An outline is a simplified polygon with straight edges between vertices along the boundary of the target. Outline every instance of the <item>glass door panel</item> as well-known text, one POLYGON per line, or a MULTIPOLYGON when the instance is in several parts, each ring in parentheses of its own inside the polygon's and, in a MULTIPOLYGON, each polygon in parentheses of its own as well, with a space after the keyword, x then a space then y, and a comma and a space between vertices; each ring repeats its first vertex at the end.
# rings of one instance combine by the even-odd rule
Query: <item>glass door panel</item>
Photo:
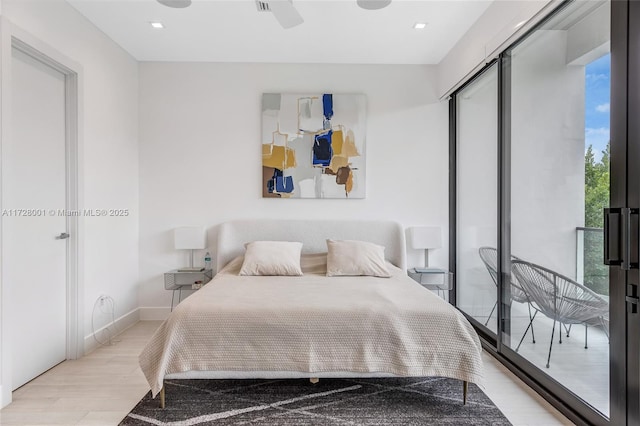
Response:
POLYGON ((502 341, 543 372, 605 415, 609 416, 609 291, 608 270, 603 264, 603 208, 608 207, 610 187, 609 177, 610 35, 610 2, 585 1, 571 3, 506 54, 510 67, 510 220, 511 273, 510 297, 510 335, 502 341))
POLYGON ((497 65, 494 64, 469 84, 456 96, 457 108, 457 233, 456 297, 458 307, 492 332, 496 334, 497 318, 496 254, 497 240, 497 189, 498 153, 497 149, 498 109, 498 98, 497 65))

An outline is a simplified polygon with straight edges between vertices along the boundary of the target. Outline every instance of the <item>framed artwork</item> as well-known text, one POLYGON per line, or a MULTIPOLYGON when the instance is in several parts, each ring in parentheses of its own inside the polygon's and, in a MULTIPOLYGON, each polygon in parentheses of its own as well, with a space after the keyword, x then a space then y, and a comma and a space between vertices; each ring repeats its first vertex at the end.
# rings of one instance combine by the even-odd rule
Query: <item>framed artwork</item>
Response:
POLYGON ((365 198, 366 168, 365 155, 366 95, 342 94, 284 94, 264 93, 262 99, 262 195, 267 198, 339 198, 352 199, 365 198))

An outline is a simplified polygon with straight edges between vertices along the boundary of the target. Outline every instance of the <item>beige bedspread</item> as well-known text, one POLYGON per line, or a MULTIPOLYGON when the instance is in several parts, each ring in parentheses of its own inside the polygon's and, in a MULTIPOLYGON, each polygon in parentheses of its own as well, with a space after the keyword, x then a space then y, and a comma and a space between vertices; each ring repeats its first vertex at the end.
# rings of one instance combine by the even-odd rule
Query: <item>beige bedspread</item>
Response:
POLYGON ((459 312, 437 296, 413 281, 401 270, 390 265, 393 278, 353 277, 326 277, 322 274, 326 255, 305 255, 303 259, 304 277, 250 277, 237 275, 242 262, 241 257, 234 260, 203 288, 179 304, 156 332, 139 357, 139 362, 155 396, 162 388, 165 375, 188 371, 290 371, 316 373, 321 372, 380 372, 403 376, 443 376, 481 384, 483 375, 480 341, 473 328, 459 312))

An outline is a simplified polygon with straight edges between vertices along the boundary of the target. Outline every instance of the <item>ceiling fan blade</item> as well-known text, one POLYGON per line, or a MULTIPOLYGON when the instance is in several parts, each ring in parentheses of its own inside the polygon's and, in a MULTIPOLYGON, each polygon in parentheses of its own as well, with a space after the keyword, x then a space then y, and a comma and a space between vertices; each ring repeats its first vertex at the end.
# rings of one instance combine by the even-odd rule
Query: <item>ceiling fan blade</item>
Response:
POLYGON ((271 0, 269 3, 269 8, 282 27, 286 29, 291 28, 303 23, 305 21, 295 8, 290 0, 271 0))

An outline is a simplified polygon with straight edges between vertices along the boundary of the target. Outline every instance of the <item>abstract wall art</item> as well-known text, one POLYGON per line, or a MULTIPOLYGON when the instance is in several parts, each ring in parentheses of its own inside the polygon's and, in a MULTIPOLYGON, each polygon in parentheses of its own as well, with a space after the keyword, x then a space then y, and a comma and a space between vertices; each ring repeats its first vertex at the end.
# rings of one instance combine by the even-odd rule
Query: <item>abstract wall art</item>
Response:
POLYGON ((341 198, 352 199, 365 198, 365 174, 366 170, 365 153, 366 95, 340 94, 283 94, 265 93, 262 99, 262 193, 264 198, 341 198))

